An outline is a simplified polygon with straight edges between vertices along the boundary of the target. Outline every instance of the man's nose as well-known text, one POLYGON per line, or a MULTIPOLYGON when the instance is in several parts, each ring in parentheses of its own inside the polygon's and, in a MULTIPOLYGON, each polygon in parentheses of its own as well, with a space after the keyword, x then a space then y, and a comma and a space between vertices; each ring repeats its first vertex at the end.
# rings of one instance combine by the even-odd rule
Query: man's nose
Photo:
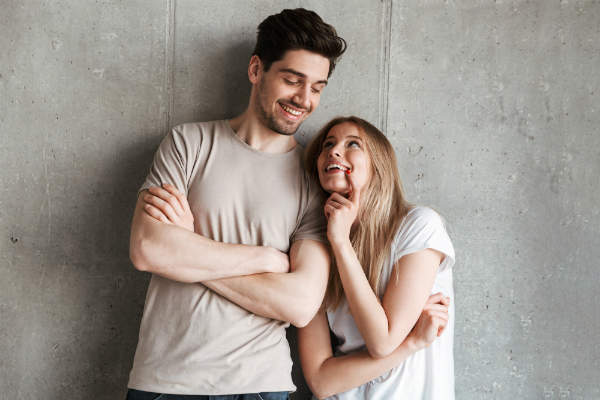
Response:
POLYGON ((305 110, 310 110, 311 106, 310 99, 310 89, 311 91, 310 85, 307 85, 300 87, 293 97, 293 102, 304 109, 305 110))

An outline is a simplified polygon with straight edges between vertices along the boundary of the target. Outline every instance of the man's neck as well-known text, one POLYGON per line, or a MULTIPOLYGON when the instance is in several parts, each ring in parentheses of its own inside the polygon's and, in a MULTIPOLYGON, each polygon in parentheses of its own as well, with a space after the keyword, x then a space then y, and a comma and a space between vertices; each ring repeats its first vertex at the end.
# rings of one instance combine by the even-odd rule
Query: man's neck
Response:
POLYGON ((266 153, 279 154, 287 153, 296 147, 297 143, 293 135, 286 136, 275 132, 268 128, 252 115, 252 113, 249 109, 239 116, 229 120, 230 125, 235 134, 244 142, 255 149, 266 153))

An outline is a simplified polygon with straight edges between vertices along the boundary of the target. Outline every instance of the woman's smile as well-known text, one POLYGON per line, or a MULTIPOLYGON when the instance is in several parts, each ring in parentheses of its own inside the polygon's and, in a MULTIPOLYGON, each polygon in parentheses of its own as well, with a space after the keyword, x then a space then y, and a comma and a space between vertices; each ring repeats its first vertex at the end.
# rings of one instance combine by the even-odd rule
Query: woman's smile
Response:
POLYGON ((346 176, 347 172, 351 172, 354 178, 356 186, 360 189, 367 183, 370 176, 370 161, 367 153, 364 148, 365 144, 357 125, 351 122, 345 122, 332 127, 324 141, 322 149, 317 162, 320 183, 324 189, 330 193, 336 192, 344 195, 348 193, 351 188, 346 176))

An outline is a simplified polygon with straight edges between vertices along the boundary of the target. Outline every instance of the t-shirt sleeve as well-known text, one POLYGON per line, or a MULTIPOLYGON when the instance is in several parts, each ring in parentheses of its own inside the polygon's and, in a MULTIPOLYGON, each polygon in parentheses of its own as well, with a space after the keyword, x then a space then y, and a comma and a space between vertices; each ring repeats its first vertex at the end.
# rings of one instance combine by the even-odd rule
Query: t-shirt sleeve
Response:
POLYGON ((144 183, 138 192, 138 196, 142 190, 146 190, 151 186, 161 187, 162 183, 168 183, 174 186, 187 196, 189 178, 192 166, 196 156, 198 146, 190 135, 181 131, 179 127, 175 127, 165 137, 155 155, 150 171, 144 183))
POLYGON ((438 269, 438 273, 451 269, 455 262, 455 254, 453 246, 444 226, 443 222, 439 214, 430 208, 422 207, 415 207, 409 211, 396 237, 395 242, 394 265, 402 256, 430 248, 441 252, 446 255, 438 269))
POLYGON ((298 227, 291 237, 290 244, 297 240, 308 239, 319 241, 329 245, 329 242, 327 238, 327 220, 324 214, 324 206, 326 199, 325 193, 321 189, 316 182, 311 181, 311 189, 308 193, 313 194, 312 197, 298 227))

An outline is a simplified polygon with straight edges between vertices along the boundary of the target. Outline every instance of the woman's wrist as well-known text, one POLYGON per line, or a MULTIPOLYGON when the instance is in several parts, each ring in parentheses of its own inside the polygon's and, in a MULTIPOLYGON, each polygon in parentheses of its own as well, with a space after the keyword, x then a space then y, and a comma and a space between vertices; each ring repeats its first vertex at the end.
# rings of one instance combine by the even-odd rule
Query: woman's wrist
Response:
POLYGON ((405 346, 406 350, 408 350, 411 354, 411 355, 425 348, 425 344, 414 336, 407 336, 405 340, 402 342, 401 346, 405 346))
POLYGON ((346 238, 336 239, 330 240, 330 242, 335 253, 339 253, 340 254, 346 251, 352 250, 353 252, 352 244, 349 238, 350 237, 346 238))

